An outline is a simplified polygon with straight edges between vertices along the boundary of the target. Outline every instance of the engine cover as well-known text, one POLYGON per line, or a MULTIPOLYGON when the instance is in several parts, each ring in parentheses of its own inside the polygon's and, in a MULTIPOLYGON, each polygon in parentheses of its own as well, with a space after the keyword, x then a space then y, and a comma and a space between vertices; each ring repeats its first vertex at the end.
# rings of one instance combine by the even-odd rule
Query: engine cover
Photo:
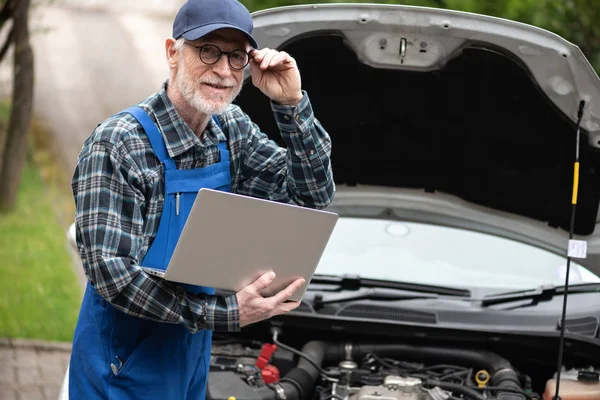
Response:
POLYGON ((355 395, 350 398, 353 400, 420 400, 429 399, 428 393, 422 388, 420 379, 416 378, 406 378, 398 376, 387 376, 384 380, 383 386, 363 386, 355 395))

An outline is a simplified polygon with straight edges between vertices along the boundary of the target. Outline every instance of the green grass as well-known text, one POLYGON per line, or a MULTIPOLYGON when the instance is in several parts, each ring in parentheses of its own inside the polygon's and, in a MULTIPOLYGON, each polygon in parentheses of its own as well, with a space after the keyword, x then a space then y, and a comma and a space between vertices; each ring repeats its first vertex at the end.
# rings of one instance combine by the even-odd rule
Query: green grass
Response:
POLYGON ((5 101, 0 101, 0 120, 4 121, 8 121, 8 116, 11 108, 9 103, 5 101))
POLYGON ((36 339, 58 341, 71 341, 80 303, 80 290, 72 265, 64 230, 59 223, 51 199, 40 177, 39 168, 32 160, 25 166, 21 180, 16 209, 8 213, 0 213, 0 337, 36 339))

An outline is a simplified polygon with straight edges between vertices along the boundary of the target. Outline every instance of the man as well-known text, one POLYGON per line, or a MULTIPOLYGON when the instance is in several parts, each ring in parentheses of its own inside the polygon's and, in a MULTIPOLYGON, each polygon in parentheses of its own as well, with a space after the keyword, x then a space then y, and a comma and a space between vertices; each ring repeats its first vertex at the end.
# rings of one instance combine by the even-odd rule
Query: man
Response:
MULTIPOLYGON (((249 12, 235 0, 189 0, 179 11, 173 24, 173 38, 166 39, 166 56, 171 74, 160 91, 133 108, 111 117, 98 126, 84 144, 75 170, 72 184, 76 206, 77 241, 86 274, 89 279, 74 337, 69 380, 70 397, 78 399, 205 399, 212 331, 238 331, 241 327, 294 309, 299 303, 286 301, 304 282, 299 279, 273 297, 263 298, 260 293, 275 278, 272 273, 265 274, 254 283, 229 297, 216 296, 212 288, 181 285, 148 275, 139 266, 166 268, 198 190, 204 187, 323 209, 331 200, 335 190, 330 163, 331 139, 314 117, 307 93, 302 90, 300 76, 295 60, 288 54, 270 49, 259 49, 251 34, 253 26, 249 12), (240 108, 231 104, 241 88, 244 68, 249 64, 253 83, 270 99, 274 115, 288 149, 281 148, 267 138, 240 108)), ((202 253, 196 261, 202 263, 202 253)))

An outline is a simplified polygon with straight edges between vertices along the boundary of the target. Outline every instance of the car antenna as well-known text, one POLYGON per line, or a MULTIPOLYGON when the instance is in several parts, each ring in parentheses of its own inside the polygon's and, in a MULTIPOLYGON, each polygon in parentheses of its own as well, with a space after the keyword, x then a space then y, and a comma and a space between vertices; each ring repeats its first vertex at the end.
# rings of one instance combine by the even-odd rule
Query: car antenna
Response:
POLYGON ((560 333, 556 379, 555 395, 552 400, 561 400, 559 394, 564 345, 565 326, 567 302, 571 259, 573 255, 571 249, 571 245, 579 242, 573 240, 578 191, 579 181, 579 168, 580 132, 580 127, 583 115, 583 111, 586 101, 580 100, 577 118, 575 156, 573 176, 573 184, 571 210, 571 214, 569 232, 569 240, 564 291, 563 303, 560 328, 560 333))

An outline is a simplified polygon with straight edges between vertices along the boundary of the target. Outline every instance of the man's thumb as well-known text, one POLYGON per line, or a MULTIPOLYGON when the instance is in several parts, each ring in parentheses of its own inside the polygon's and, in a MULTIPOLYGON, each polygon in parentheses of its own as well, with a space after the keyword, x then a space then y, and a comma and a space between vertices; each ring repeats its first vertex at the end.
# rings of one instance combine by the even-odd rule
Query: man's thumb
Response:
POLYGON ((258 291, 260 292, 263 290, 272 283, 276 276, 276 274, 272 271, 270 271, 260 276, 253 284, 254 288, 258 291))

